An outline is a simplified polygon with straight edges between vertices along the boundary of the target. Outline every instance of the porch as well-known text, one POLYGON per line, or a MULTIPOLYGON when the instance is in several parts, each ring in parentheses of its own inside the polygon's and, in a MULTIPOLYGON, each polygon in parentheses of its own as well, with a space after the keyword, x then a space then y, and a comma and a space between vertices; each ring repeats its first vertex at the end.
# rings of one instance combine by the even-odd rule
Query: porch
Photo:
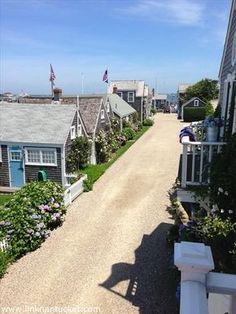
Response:
POLYGON ((196 141, 191 141, 189 136, 183 136, 181 140, 182 148, 182 153, 180 156, 179 171, 178 175, 179 185, 179 189, 177 190, 178 196, 181 201, 188 202, 196 202, 196 200, 193 192, 191 192, 191 188, 198 186, 207 186, 210 182, 210 178, 209 173, 212 160, 215 155, 221 152, 222 148, 226 143, 221 141, 211 141, 207 140, 206 131, 201 123, 189 125, 189 128, 195 136, 196 141))

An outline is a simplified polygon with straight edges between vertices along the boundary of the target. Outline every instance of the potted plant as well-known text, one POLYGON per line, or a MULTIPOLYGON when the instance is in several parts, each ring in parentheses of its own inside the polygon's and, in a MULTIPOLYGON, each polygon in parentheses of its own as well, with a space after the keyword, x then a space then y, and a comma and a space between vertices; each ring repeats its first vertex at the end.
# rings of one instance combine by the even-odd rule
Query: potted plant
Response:
POLYGON ((219 129, 222 125, 222 121, 220 118, 216 118, 211 116, 209 117, 208 117, 204 120, 203 124, 206 128, 206 141, 211 142, 216 142, 218 138, 219 129))

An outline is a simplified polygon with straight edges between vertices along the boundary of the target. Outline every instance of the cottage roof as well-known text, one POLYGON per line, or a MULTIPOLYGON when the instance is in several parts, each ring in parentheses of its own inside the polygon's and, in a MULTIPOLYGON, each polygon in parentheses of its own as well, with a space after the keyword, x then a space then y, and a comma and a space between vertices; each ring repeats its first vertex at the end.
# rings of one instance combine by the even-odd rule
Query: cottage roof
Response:
POLYGON ((105 96, 105 101, 108 100, 112 108, 112 111, 120 117, 122 118, 128 116, 133 113, 137 111, 136 110, 120 97, 116 94, 109 94, 105 96))
POLYGON ((8 103, 0 102, 0 141, 9 142, 19 142, 37 144, 37 143, 44 144, 64 144, 68 136, 76 111, 76 105, 66 105, 44 104, 30 104, 8 103))
POLYGON ((199 100, 201 102, 206 105, 206 103, 204 101, 197 97, 192 97, 191 99, 185 102, 185 103, 181 106, 184 107, 195 100, 199 100))
POLYGON ((91 96, 87 95, 89 96, 80 96, 79 99, 79 111, 81 115, 81 117, 84 123, 86 130, 88 134, 93 134, 95 130, 99 113, 100 112, 100 108, 103 97, 102 95, 95 95, 91 96))
POLYGON ((147 96, 148 94, 148 88, 144 81, 142 80, 118 80, 114 81, 111 81, 111 82, 108 87, 108 94, 112 94, 113 92, 113 88, 116 87, 120 91, 124 90, 125 91, 136 91, 136 96, 138 97, 147 96))

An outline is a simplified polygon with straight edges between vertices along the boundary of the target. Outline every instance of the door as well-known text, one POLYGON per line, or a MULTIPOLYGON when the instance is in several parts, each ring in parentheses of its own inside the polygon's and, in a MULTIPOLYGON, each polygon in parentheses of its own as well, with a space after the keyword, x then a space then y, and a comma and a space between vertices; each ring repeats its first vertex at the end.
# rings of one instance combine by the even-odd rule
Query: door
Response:
POLYGON ((10 169, 11 187, 22 187, 24 184, 24 176, 23 159, 22 148, 18 147, 14 146, 16 147, 10 147, 9 150, 10 169))

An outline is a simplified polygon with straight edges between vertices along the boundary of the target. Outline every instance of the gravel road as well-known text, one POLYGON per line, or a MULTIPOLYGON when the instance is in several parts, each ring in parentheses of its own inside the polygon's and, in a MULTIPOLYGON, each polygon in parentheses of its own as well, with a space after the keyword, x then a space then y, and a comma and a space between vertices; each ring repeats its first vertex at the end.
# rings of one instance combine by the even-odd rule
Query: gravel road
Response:
POLYGON ((164 114, 160 113, 155 115, 155 123, 122 157, 117 160, 95 184, 93 191, 81 195, 68 210, 65 222, 62 227, 55 231, 40 249, 25 256, 11 266, 8 272, 0 282, 0 306, 16 306, 23 313, 42 313, 50 310, 50 313, 77 313, 90 310, 94 313, 144 313, 173 314, 177 313, 171 269, 169 265, 170 256, 165 241, 166 232, 173 222, 166 211, 169 201, 167 193, 176 179, 181 146, 178 142, 178 135, 181 125, 174 114, 164 114))

